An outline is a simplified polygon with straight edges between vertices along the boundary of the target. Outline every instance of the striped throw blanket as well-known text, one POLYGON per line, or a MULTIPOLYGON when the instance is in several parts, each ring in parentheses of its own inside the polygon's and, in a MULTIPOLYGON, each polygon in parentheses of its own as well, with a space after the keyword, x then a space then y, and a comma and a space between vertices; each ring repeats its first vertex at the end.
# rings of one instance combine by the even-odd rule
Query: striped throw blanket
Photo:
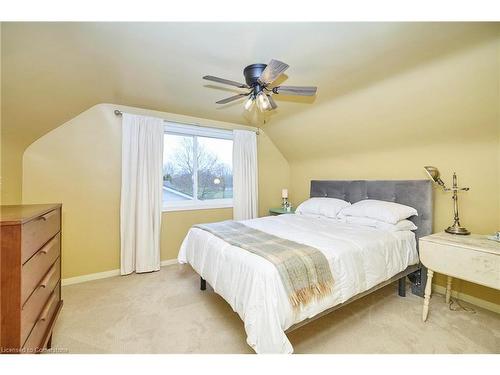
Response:
POLYGON ((312 247, 279 237, 257 230, 235 221, 224 221, 215 223, 195 225, 195 227, 209 232, 232 245, 239 247, 264 258, 273 264, 278 271, 292 306, 295 310, 307 304, 314 299, 319 299, 330 293, 333 285, 333 279, 327 259, 320 251, 312 247))

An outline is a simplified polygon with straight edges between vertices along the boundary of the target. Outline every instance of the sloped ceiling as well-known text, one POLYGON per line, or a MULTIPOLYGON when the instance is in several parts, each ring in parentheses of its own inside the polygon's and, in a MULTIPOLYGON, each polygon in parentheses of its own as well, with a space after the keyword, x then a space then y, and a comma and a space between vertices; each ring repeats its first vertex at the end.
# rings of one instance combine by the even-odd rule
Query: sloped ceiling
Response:
POLYGON ((307 130, 299 131, 299 127, 308 125, 290 121, 322 104, 461 49, 467 48, 498 36, 498 24, 457 23, 173 23, 3 23, 2 28, 2 140, 25 147, 42 135, 97 103, 114 103, 237 123, 264 127, 286 157, 292 157, 293 149, 298 147, 307 130), (273 57, 290 64, 285 82, 289 85, 315 85, 320 88, 314 100, 289 97, 277 97, 278 110, 266 118, 244 112, 242 102, 219 106, 214 101, 234 94, 229 87, 215 85, 201 79, 206 73, 242 82, 242 69, 248 64, 268 61, 273 57), (281 141, 283 130, 296 137, 281 141), (284 127, 289 121, 291 128, 284 127))

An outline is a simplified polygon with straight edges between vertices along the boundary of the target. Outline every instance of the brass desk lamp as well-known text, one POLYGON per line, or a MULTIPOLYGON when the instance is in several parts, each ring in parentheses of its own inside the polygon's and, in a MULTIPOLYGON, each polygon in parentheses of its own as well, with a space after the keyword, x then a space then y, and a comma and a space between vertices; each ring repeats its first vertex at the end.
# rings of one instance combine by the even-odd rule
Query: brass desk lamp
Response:
POLYGON ((454 213, 454 221, 453 225, 444 230, 446 232, 451 234, 464 235, 469 235, 470 231, 460 225, 459 217, 458 204, 458 191, 468 191, 470 188, 459 188, 457 184, 457 177, 455 171, 453 174, 453 184, 452 188, 447 188, 444 183, 440 178, 440 174, 437 168, 432 166, 424 166, 425 169, 431 179, 444 189, 444 191, 453 191, 454 213))

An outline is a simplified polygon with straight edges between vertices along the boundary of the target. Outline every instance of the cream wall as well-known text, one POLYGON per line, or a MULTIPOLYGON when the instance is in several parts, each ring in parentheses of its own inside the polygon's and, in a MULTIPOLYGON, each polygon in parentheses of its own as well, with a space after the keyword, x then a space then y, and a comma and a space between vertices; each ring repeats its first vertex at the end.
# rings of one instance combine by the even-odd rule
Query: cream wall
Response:
POLYGON ((4 103, 5 97, 4 76, 5 66, 3 63, 4 31, 5 23, 0 22, 0 204, 20 204, 22 196, 21 194, 22 176, 22 157, 25 147, 17 140, 9 136, 5 130, 5 107, 4 103))
POLYGON ((0 204, 20 204, 22 200, 22 162, 24 147, 10 142, 1 142, 0 160, 0 178, 1 182, 0 189, 0 204))
MULTIPOLYGON (((498 142, 499 146, 497 150, 498 150, 498 157, 497 161, 498 165, 498 172, 499 186, 500 184, 500 41, 498 42, 497 51, 498 75, 497 83, 498 87, 497 110, 498 135, 498 142)), ((499 228, 500 226, 500 204, 499 202, 498 218, 499 228)), ((500 185, 498 194, 500 195, 500 185)), ((499 196, 499 200, 500 202, 500 198, 499 196)))
MULTIPOLYGON (((373 36, 373 40, 361 38, 355 49, 351 39, 342 50, 331 44, 319 43, 314 53, 328 52, 322 63, 315 65, 294 63, 294 84, 318 84, 318 97, 309 103, 282 97, 277 111, 270 116, 259 139, 259 174, 260 214, 265 214, 268 207, 279 204, 280 189, 289 184, 292 201, 295 205, 307 197, 310 179, 426 178, 421 166, 431 164, 438 166, 449 184, 453 169, 457 171, 460 183, 472 189, 460 197, 462 223, 473 231, 485 233, 500 229, 500 53, 497 26, 465 24, 463 32, 456 35, 444 32, 451 24, 418 26, 414 33, 407 34, 398 29, 373 36), (432 37, 418 39, 428 29, 432 37), (400 38, 400 43, 390 44, 390 38, 400 38), (373 49, 378 42, 384 49, 373 49)), ((99 104, 31 144, 24 156, 24 202, 63 201, 65 209, 65 277, 118 268, 118 235, 119 121, 109 109, 117 107, 99 104)), ((10 87, 28 89, 20 94, 11 110, 11 133, 33 139, 55 127, 78 111, 96 102, 98 95, 79 95, 78 107, 69 92, 80 92, 87 83, 100 94, 106 90, 94 83, 102 83, 115 72, 134 71, 129 68, 104 70, 102 74, 81 76, 72 71, 53 84, 53 76, 47 83, 48 90, 38 92, 47 102, 42 103, 30 86, 13 81, 10 87), (32 101, 29 120, 19 116, 28 96, 32 101), (67 116, 43 117, 50 105, 67 116)), ((174 86, 159 82, 157 77, 177 77, 177 75, 151 75, 153 83, 137 94, 135 89, 126 90, 119 84, 131 76, 119 74, 109 92, 122 95, 116 102, 131 104, 137 103, 137 95, 152 108, 162 108, 165 102, 179 100, 180 104, 169 110, 224 119, 241 117, 240 107, 235 106, 216 111, 212 101, 221 95, 217 90, 191 90, 199 81, 185 86, 191 95, 214 95, 210 98, 193 96, 188 109, 181 94, 164 99, 157 93, 174 86)), ((230 209, 165 213, 162 233, 162 260, 174 257, 185 232, 194 220, 206 221, 230 218, 230 209)), ((2 176, 10 176, 3 182, 2 203, 18 203, 21 199, 23 143, 2 138, 2 176)), ((33 52, 22 43, 13 38, 8 61, 12 70, 44 68, 37 76, 45 79, 47 66, 54 75, 59 72, 60 61, 30 66, 33 52), (19 51, 23 51, 24 61, 18 62, 19 51)), ((450 196, 436 189, 435 230, 440 230, 451 223, 451 201, 450 196)), ((40 34, 53 45, 53 35, 74 35, 68 32, 44 33, 37 29, 32 33, 20 34, 25 42, 40 46, 46 57, 60 56, 60 51, 50 51, 35 38, 40 34)), ((456 289, 500 304, 498 292, 464 283, 457 283, 456 289)), ((66 67, 95 70, 95 56, 86 53, 82 56, 93 59, 85 66, 66 63, 66 67)), ((82 62, 81 48, 71 37, 65 48, 76 47, 70 55, 82 62)), ((330 41, 338 34, 338 25, 332 28, 332 35, 321 33, 330 41)), ((217 61, 212 64, 223 72, 230 71, 217 61)), ((137 67, 135 59, 118 59, 137 67)), ((190 69, 203 74, 207 65, 204 59, 203 69, 190 69)), ((21 74, 7 74, 9 78, 26 77, 21 74)), ((353 25, 353 35, 359 35, 358 25, 353 25)), ((309 38, 304 38, 304 49, 311 44, 309 38)), ((240 64, 228 57, 231 66, 240 64)), ((291 50, 283 50, 281 54, 289 56, 291 50)), ((144 83, 144 74, 139 74, 140 82, 144 83)), ((156 112, 162 116, 179 116, 156 112)))
MULTIPOLYGON (((460 185, 471 187, 470 191, 459 194, 461 223, 475 233, 491 233, 500 229, 500 185, 499 52, 499 42, 495 41, 454 55, 373 85, 345 96, 331 100, 297 116, 282 127, 294 129, 296 123, 309 123, 316 137, 313 147, 305 141, 302 149, 287 155, 291 171, 291 200, 297 204, 308 197, 310 179, 426 179, 423 165, 433 165, 439 168, 446 183, 450 184, 453 171, 457 172, 460 185)), ((452 223, 452 204, 451 195, 435 188, 434 231, 441 231, 452 223)), ((500 305, 500 291, 457 280, 453 289, 500 305)), ((437 283, 443 284, 443 277, 437 277, 437 283)))
MULTIPOLYGON (((28 147, 23 157, 23 203, 63 202, 63 278, 101 272, 119 268, 119 217, 121 166, 121 119, 113 114, 114 108, 130 112, 153 115, 175 121, 203 124, 227 128, 246 128, 244 126, 178 115, 100 103, 40 138, 28 147)), ((268 207, 279 205, 281 188, 289 181, 289 168, 287 162, 262 130, 258 138, 260 215, 266 214, 268 207)), ((168 212, 163 213, 161 240, 161 260, 175 259, 181 242, 190 226, 196 223, 225 220, 232 217, 232 209, 203 210, 168 212)))

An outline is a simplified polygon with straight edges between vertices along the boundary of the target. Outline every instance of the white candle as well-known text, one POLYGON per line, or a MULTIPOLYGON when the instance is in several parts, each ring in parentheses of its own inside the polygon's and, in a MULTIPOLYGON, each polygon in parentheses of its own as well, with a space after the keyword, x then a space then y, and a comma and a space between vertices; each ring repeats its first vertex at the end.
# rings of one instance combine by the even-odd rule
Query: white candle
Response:
POLYGON ((288 190, 286 189, 282 189, 282 198, 288 198, 288 190))

